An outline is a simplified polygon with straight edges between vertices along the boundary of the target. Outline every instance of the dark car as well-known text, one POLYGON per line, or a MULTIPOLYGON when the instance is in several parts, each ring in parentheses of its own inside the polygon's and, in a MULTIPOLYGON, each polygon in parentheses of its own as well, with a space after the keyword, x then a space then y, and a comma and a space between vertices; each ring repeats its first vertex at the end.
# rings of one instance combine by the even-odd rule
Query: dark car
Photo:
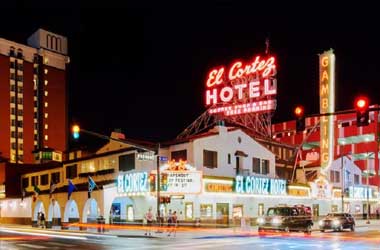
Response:
POLYGON ((313 224, 311 214, 306 211, 310 211, 303 207, 279 206, 281 207, 272 207, 268 208, 266 215, 257 219, 258 229, 259 233, 267 231, 281 231, 285 232, 294 231, 302 231, 310 235, 313 224))
POLYGON ((355 220, 353 216, 351 214, 347 213, 329 213, 326 217, 319 221, 319 228, 322 233, 326 230, 342 231, 345 229, 349 229, 352 231, 356 230, 355 229, 355 220))

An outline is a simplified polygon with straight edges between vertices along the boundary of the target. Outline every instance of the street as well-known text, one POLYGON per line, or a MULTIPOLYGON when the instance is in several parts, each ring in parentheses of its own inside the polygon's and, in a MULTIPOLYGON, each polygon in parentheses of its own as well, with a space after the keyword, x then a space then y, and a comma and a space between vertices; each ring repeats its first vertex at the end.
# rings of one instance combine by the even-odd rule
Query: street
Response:
POLYGON ((113 235, 98 235, 89 233, 57 232, 46 233, 40 229, 26 230, 19 230, 12 228, 0 228, 0 249, 14 250, 23 249, 90 249, 94 250, 107 249, 250 249, 255 248, 255 250, 266 249, 309 249, 313 248, 326 250, 351 249, 353 250, 380 249, 380 229, 375 226, 357 228, 356 232, 333 232, 321 233, 317 231, 313 232, 310 236, 305 236, 300 233, 292 233, 288 235, 274 234, 270 234, 263 236, 258 236, 256 232, 241 234, 221 234, 207 235, 194 233, 193 237, 185 236, 180 233, 175 237, 169 237, 165 234, 157 235, 158 237, 147 238, 140 236, 126 236, 120 237, 113 235))

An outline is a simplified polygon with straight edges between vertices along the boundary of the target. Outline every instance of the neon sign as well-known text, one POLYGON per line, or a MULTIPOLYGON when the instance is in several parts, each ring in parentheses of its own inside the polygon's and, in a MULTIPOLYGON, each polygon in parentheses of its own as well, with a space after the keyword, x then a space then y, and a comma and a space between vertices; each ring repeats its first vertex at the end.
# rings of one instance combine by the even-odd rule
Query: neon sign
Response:
POLYGON ((277 94, 277 85, 275 79, 270 78, 276 74, 276 66, 274 57, 270 57, 266 59, 261 59, 260 56, 256 56, 253 61, 245 64, 240 61, 236 62, 227 70, 223 67, 211 70, 206 81, 206 106, 213 105, 222 104, 227 106, 210 109, 210 113, 223 113, 226 115, 232 115, 255 112, 263 112, 276 109, 276 100, 272 97, 277 94))
POLYGON ((370 199, 374 198, 373 193, 371 188, 363 186, 350 186, 349 189, 349 196, 350 198, 359 199, 370 199))
POLYGON ((271 195, 287 195, 286 188, 286 180, 282 179, 275 179, 262 177, 250 176, 237 176, 235 180, 236 183, 235 190, 238 193, 248 194, 271 195))
MULTIPOLYGON (((335 105, 334 100, 335 92, 334 88, 335 84, 335 78, 334 74, 335 66, 335 56, 331 50, 323 53, 320 57, 320 114, 333 113, 335 110, 335 105)), ((334 135, 333 118, 331 114, 327 116, 322 116, 320 120, 320 146, 321 168, 321 173, 326 175, 325 171, 332 162, 334 141, 334 135)))
POLYGON ((118 193, 131 193, 148 192, 148 173, 146 172, 137 172, 133 173, 121 174, 118 176, 117 183, 117 189, 118 193))

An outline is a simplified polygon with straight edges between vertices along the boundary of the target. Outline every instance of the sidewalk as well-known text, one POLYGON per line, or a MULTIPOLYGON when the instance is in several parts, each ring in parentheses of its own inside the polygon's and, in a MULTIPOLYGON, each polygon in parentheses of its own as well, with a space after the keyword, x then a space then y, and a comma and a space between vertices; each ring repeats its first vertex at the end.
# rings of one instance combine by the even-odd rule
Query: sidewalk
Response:
MULTIPOLYGON (((29 225, 7 225, 1 224, 0 228, 5 228, 13 230, 44 233, 51 234, 57 233, 62 234, 70 234, 83 235, 97 237, 121 237, 140 238, 184 238, 189 239, 201 237, 226 236, 245 236, 257 232, 257 226, 248 226, 245 228, 236 227, 222 228, 190 228, 182 227, 178 228, 175 237, 172 235, 169 237, 166 230, 162 230, 161 234, 157 232, 156 228, 152 228, 152 236, 145 236, 145 228, 142 227, 138 229, 110 229, 103 232, 99 232, 95 229, 88 230, 46 229, 36 228, 29 225)), ((370 220, 370 224, 366 224, 367 220, 360 220, 356 220, 356 228, 365 227, 380 227, 380 220, 370 220)), ((318 231, 318 221, 314 221, 313 231, 318 231)))

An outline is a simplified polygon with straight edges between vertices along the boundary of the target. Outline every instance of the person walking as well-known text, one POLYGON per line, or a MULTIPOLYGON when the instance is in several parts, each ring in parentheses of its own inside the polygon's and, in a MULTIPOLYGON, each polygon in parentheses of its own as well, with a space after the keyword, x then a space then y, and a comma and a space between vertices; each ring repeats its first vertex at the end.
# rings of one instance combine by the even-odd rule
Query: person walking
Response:
POLYGON ((41 228, 46 228, 45 220, 45 216, 43 212, 41 212, 40 218, 41 228))
POLYGON ((168 236, 170 236, 172 221, 172 211, 170 208, 167 216, 167 228, 168 236))
POLYGON ((153 223, 153 217, 152 208, 149 208, 148 212, 145 214, 145 218, 146 220, 147 226, 145 234, 147 237, 147 235, 151 236, 151 232, 153 223))
POLYGON ((175 210, 171 215, 169 219, 168 220, 168 227, 169 227, 168 232, 168 236, 169 238, 172 233, 175 238, 176 234, 177 220, 177 215, 175 210))

